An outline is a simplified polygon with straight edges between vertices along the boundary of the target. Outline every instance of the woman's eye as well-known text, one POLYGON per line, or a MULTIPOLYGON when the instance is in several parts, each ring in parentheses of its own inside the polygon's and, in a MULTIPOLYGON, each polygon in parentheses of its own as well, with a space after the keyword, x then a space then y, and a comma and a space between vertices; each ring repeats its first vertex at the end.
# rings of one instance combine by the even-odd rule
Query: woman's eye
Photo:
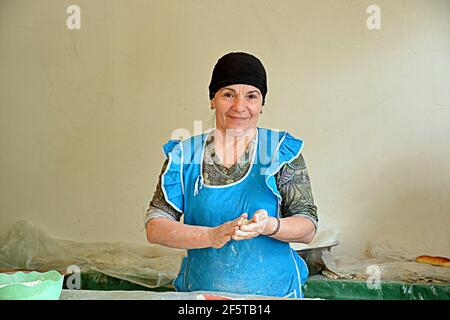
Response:
POLYGON ((228 92, 223 95, 226 97, 232 97, 232 94, 228 92))
POLYGON ((250 99, 257 99, 258 97, 259 96, 253 94, 248 96, 250 99))

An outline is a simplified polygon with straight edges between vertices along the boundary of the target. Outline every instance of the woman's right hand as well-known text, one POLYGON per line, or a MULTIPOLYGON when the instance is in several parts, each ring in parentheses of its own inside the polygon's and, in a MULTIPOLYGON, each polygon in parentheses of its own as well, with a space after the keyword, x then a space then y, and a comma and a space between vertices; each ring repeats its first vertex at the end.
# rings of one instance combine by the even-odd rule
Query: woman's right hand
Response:
POLYGON ((224 246, 227 242, 231 240, 234 235, 236 235, 243 220, 247 218, 247 213, 244 213, 234 220, 227 222, 216 227, 210 229, 210 240, 213 248, 220 248, 224 246))

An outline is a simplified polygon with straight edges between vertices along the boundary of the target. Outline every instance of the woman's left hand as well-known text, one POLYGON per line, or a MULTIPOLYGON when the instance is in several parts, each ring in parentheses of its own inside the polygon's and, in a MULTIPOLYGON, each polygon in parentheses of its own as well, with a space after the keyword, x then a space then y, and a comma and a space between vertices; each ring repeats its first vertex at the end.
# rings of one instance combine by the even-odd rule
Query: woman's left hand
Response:
POLYGON ((263 209, 260 209, 255 212, 249 224, 243 225, 241 224, 239 229, 234 232, 233 239, 236 240, 241 240, 250 239, 255 237, 261 235, 269 234, 266 229, 268 228, 269 221, 269 217, 267 211, 263 209))

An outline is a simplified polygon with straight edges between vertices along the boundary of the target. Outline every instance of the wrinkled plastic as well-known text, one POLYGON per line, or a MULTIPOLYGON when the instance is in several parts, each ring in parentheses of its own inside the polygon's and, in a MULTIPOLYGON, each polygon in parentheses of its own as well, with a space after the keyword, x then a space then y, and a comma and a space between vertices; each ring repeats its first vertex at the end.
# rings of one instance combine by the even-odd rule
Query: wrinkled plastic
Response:
MULTIPOLYGON (((151 244, 147 246, 130 244, 122 242, 106 243, 97 243, 79 242, 53 238, 41 229, 28 221, 22 220, 17 222, 0 242, 0 270, 3 272, 11 270, 32 270, 41 271, 56 270, 63 274, 68 274, 68 267, 72 265, 78 267, 81 273, 97 272, 149 288, 158 288, 171 283, 178 273, 182 257, 186 250, 173 249, 151 244)), ((72 272, 77 269, 71 268, 72 272)))
POLYGON ((416 255, 404 249, 392 249, 389 244, 385 243, 369 242, 364 256, 360 257, 338 256, 334 257, 330 252, 323 252, 322 256, 325 266, 322 274, 331 278, 338 279, 358 279, 362 280, 371 278, 375 281, 399 281, 411 283, 441 283, 450 284, 450 268, 415 262, 416 255))

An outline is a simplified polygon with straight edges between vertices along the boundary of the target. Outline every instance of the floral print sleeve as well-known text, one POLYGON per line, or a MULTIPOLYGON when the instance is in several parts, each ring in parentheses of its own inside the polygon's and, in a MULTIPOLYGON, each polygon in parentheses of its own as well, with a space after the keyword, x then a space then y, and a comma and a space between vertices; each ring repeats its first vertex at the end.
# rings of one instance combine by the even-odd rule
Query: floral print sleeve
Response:
POLYGON ((276 174, 277 187, 282 197, 281 212, 281 217, 298 216, 302 216, 312 221, 317 231, 318 223, 318 219, 317 208, 314 203, 310 179, 304 158, 302 154, 301 154, 290 163, 284 165, 280 171, 276 174))
POLYGON ((180 221, 182 214, 175 210, 165 199, 161 186, 161 177, 163 172, 165 171, 168 164, 168 160, 166 159, 162 167, 157 186, 152 199, 150 202, 145 221, 145 225, 151 220, 155 218, 163 217, 178 221, 180 221))

